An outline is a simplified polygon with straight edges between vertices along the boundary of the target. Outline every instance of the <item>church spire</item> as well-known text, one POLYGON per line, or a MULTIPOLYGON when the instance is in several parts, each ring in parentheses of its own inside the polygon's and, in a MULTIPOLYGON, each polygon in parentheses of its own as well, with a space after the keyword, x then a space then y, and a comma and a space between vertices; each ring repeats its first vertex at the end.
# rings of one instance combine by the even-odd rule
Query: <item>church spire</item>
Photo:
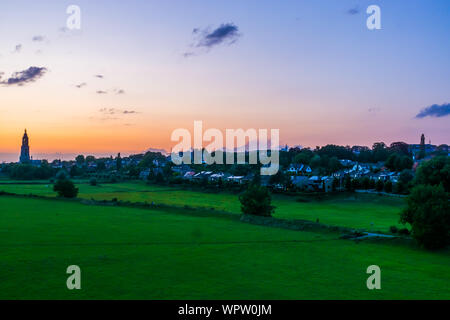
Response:
POLYGON ((21 153, 20 158, 20 163, 29 163, 31 159, 30 156, 29 143, 28 134, 27 136, 27 131, 26 128, 22 139, 21 153))

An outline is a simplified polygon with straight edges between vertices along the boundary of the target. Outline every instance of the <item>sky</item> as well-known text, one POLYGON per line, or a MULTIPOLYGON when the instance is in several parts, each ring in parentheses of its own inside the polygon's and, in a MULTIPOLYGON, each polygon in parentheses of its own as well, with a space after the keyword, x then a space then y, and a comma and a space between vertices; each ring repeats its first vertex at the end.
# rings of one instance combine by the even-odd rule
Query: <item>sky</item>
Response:
POLYGON ((150 148, 170 150, 176 143, 171 141, 171 133, 177 128, 192 130, 195 119, 203 121, 204 128, 233 129, 280 129, 280 144, 314 146, 330 144, 371 146, 376 141, 419 143, 422 132, 434 144, 450 144, 450 82, 450 0, 423 1, 287 0, 280 1, 248 0, 213 1, 207 0, 114 1, 110 0, 82 1, 1 0, 0 8, 0 162, 18 160, 23 132, 27 128, 33 158, 65 158, 78 154, 106 155, 140 153, 150 148), (369 30, 366 25, 368 5, 378 5, 381 10, 381 30, 369 30), (67 29, 67 7, 75 4, 81 9, 80 30, 67 29))

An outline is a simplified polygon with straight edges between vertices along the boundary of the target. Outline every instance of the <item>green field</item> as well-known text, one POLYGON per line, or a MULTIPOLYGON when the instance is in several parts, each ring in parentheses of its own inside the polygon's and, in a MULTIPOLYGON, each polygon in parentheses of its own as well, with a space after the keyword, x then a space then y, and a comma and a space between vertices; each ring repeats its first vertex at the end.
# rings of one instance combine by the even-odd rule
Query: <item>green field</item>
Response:
POLYGON ((302 232, 251 225, 240 222, 237 215, 221 215, 212 213, 208 216, 194 216, 195 212, 171 209, 155 210, 85 205, 72 201, 35 199, 5 196, 0 196, 0 299, 203 299, 450 299, 449 252, 428 252, 403 244, 387 242, 355 242, 348 240, 338 240, 339 234, 302 232), (82 290, 69 291, 66 287, 66 268, 70 265, 79 265, 82 271, 82 290), (366 286, 367 267, 373 264, 380 265, 382 272, 382 290, 369 291, 366 286))
MULTIPOLYGON (((343 226, 374 231, 388 232, 390 226, 404 227, 399 222, 399 215, 404 205, 403 199, 367 194, 341 194, 343 195, 325 197, 323 201, 297 202, 294 196, 273 195, 273 203, 276 207, 275 216, 279 218, 292 219, 302 219, 316 221, 318 218, 321 223, 332 225, 343 226)), ((207 193, 196 191, 183 190, 179 188, 163 186, 150 185, 140 182, 104 184, 97 186, 91 186, 87 184, 78 184, 80 198, 100 200, 110 200, 116 198, 120 200, 135 202, 143 202, 172 205, 183 207, 184 206, 212 208, 233 213, 240 213, 240 206, 237 194, 223 193, 207 193)), ((21 194, 31 194, 54 197, 56 196, 51 184, 0 184, 0 191, 6 191, 21 194)))

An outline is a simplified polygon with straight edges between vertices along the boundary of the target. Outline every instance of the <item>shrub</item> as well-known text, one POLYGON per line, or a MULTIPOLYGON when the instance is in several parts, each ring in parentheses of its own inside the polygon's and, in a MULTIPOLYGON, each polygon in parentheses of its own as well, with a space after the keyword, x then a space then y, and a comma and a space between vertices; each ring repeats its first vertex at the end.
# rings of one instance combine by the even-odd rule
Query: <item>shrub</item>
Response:
POLYGON ((96 186, 97 184, 97 180, 95 178, 91 178, 89 183, 90 183, 91 186, 96 186))
POLYGON ((73 182, 67 179, 59 179, 55 184, 53 190, 57 192, 59 197, 71 198, 75 198, 78 194, 78 188, 76 188, 73 182))
POLYGON ((271 197, 269 192, 267 188, 252 184, 244 193, 240 195, 239 199, 241 203, 241 209, 244 214, 249 214, 261 216, 271 216, 274 211, 274 208, 271 204, 271 197))
POLYGON ((398 234, 403 235, 410 235, 410 231, 406 228, 403 228, 398 230, 398 234))
POLYGON ((447 194, 442 185, 437 186, 425 185, 419 185, 412 189, 412 190, 407 202, 407 208, 401 213, 401 223, 409 223, 412 227, 412 234, 419 244, 428 249, 437 249, 447 246, 450 242, 450 208, 447 194))
POLYGON ((380 192, 383 191, 384 187, 384 182, 380 179, 379 181, 378 179, 375 185, 376 190, 380 192))
POLYGON ((393 185, 391 181, 387 181, 384 185, 384 191, 388 193, 391 193, 393 189, 393 185))
POLYGON ((391 226, 390 228, 390 232, 395 234, 396 233, 398 232, 398 228, 395 226, 391 226))

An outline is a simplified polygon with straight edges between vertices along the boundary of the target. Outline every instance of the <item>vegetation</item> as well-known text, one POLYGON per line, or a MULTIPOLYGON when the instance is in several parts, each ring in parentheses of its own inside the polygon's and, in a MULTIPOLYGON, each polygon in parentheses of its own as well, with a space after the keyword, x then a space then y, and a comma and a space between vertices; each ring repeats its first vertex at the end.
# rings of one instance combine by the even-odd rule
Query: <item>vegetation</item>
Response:
POLYGON ((271 196, 268 189, 265 187, 260 186, 256 184, 251 184, 245 192, 239 196, 239 198, 241 205, 241 209, 244 214, 249 214, 263 216, 271 216, 274 211, 275 207, 271 206, 271 196))
POLYGON ((58 179, 56 183, 54 185, 53 190, 58 193, 58 196, 68 198, 76 198, 79 190, 75 186, 73 182, 68 179, 64 178, 62 179, 58 179))
POLYGON ((420 184, 437 185, 442 184, 446 192, 450 192, 450 157, 446 156, 439 156, 432 159, 421 164, 417 170, 416 174, 415 183, 420 184))
POLYGON ((231 216, 221 216, 210 213, 206 216, 197 216, 177 211, 163 210, 147 210, 106 206, 91 206, 65 201, 28 199, 2 196, 0 200, 2 211, 2 227, 0 234, 2 241, 2 280, 0 284, 0 299, 318 299, 450 299, 450 290, 448 284, 450 280, 448 252, 427 252, 413 247, 386 242, 376 243, 339 240, 339 234, 303 232, 257 226, 240 222, 231 216), (68 291, 65 286, 67 265, 78 264, 82 271, 82 290, 68 291), (365 285, 367 279, 366 268, 375 263, 382 266, 382 290, 369 291, 365 285))
POLYGON ((409 223, 412 227, 412 235, 420 244, 429 249, 438 249, 446 246, 450 244, 450 208, 447 194, 442 186, 420 185, 413 189, 408 199, 408 207, 402 212, 401 221, 404 223, 409 223))

